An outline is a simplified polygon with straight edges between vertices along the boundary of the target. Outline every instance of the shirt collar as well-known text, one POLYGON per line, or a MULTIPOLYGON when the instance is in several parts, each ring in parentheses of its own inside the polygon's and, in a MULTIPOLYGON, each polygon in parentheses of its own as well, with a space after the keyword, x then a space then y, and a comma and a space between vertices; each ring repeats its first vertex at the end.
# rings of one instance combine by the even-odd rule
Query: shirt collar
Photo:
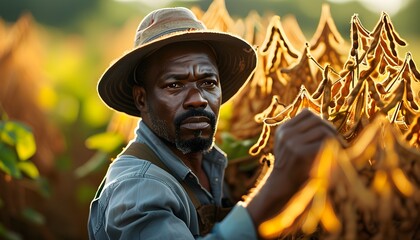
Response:
MULTIPOLYGON (((176 178, 184 180, 188 174, 193 172, 182 162, 182 160, 173 153, 164 143, 160 138, 156 136, 150 128, 144 123, 140 120, 137 127, 135 131, 136 135, 134 141, 138 142, 143 143, 149 146, 159 158, 172 172, 176 178)), ((216 145, 207 153, 205 153, 203 160, 208 163, 219 165, 223 168, 226 168, 227 162, 226 154, 220 149, 216 145)))

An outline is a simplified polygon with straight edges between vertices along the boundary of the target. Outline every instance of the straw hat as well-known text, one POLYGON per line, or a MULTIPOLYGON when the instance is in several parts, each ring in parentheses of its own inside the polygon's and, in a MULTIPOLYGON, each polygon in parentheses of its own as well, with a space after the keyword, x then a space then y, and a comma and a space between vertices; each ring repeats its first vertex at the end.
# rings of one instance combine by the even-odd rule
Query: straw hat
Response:
POLYGON ((156 50, 168 44, 179 42, 200 41, 205 42, 212 46, 216 53, 222 92, 222 104, 228 100, 239 91, 239 90, 250 77, 255 70, 257 61, 257 57, 255 49, 242 39, 233 35, 222 32, 207 30, 203 23, 199 21, 193 13, 187 8, 178 7, 176 8, 165 8, 154 11, 147 15, 139 25, 136 33, 135 42, 135 48, 118 59, 104 72, 98 83, 98 93, 107 106, 118 111, 126 113, 133 116, 140 116, 140 112, 135 106, 132 92, 132 88, 134 83, 133 74, 135 68, 142 60, 146 56, 156 50))

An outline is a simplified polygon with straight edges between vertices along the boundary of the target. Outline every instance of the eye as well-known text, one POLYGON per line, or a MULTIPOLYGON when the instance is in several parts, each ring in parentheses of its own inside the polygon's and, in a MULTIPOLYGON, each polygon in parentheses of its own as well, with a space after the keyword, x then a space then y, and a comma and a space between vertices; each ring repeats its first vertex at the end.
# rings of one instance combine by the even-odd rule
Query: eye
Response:
POLYGON ((208 79, 210 80, 205 80, 202 82, 202 86, 205 87, 212 87, 210 88, 215 87, 217 86, 217 81, 212 79, 208 79))
POLYGON ((181 88, 182 86, 182 84, 178 82, 172 82, 174 83, 169 83, 164 87, 170 89, 181 88))

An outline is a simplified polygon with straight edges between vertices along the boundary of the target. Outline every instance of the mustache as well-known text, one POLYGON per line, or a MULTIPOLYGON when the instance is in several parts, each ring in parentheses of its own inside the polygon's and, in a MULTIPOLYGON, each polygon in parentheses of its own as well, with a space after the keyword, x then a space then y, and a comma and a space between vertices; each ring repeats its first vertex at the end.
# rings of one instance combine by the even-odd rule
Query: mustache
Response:
POLYGON ((216 121, 216 117, 214 113, 207 111, 206 111, 203 109, 191 109, 186 112, 176 117, 174 121, 176 127, 178 128, 184 120, 190 117, 201 116, 207 117, 210 121, 210 124, 213 128, 215 125, 216 121))

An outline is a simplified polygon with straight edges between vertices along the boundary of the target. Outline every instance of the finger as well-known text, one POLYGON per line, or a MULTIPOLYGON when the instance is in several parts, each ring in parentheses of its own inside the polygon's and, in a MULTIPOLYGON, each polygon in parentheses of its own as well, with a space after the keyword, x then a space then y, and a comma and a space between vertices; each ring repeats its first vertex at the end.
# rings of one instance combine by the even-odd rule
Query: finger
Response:
POLYGON ((304 109, 294 117, 285 122, 282 126, 288 127, 291 126, 295 125, 302 121, 316 115, 307 109, 304 109))
POLYGON ((319 123, 321 119, 320 118, 309 111, 306 111, 299 114, 282 125, 278 128, 294 128, 296 132, 297 131, 305 131, 315 125, 319 123))
POLYGON ((291 158, 298 156, 302 156, 309 155, 313 154, 313 152, 306 152, 314 147, 312 146, 320 146, 328 139, 332 139, 336 137, 328 131, 320 131, 315 129, 310 131, 305 134, 297 136, 296 135, 292 138, 286 140, 282 139, 276 143, 274 148, 274 152, 276 159, 291 158))
POLYGON ((320 116, 313 114, 308 114, 304 119, 298 118, 296 122, 294 122, 294 125, 295 127, 304 131, 309 129, 316 125, 324 125, 331 129, 329 130, 335 131, 335 127, 328 122, 329 121, 323 120, 320 116))
POLYGON ((311 137, 312 135, 321 137, 321 138, 326 135, 330 136, 334 136, 337 137, 338 135, 338 131, 326 121, 323 120, 319 118, 314 117, 314 118, 308 120, 300 123, 293 128, 294 129, 289 129, 289 131, 293 131, 294 134, 289 137, 297 136, 300 134, 304 135, 308 135, 308 137, 311 137))
MULTIPOLYGON (((300 166, 298 167, 303 169, 312 166, 312 164, 323 144, 323 141, 312 142, 312 143, 300 146, 298 149, 294 149, 294 151, 290 151, 290 149, 284 148, 280 148, 276 154, 275 159, 274 168, 280 169, 285 168, 288 164, 289 166, 288 168, 293 165, 300 166)), ((297 167, 291 168, 297 170, 297 167)))
POLYGON ((281 147, 277 149, 275 150, 275 159, 274 166, 277 168, 282 168, 285 166, 287 159, 288 154, 290 158, 290 154, 285 153, 287 152, 286 148, 282 147, 281 147))
POLYGON ((306 119, 298 124, 294 126, 290 125, 286 126, 280 126, 276 131, 275 139, 277 143, 283 144, 287 143, 291 139, 295 138, 299 138, 301 141, 305 141, 305 138, 302 137, 302 135, 308 135, 309 139, 313 139, 317 136, 323 136, 319 134, 324 133, 333 136, 337 135, 337 132, 332 130, 328 125, 326 125, 322 119, 315 119, 315 117, 311 119, 306 119))
POLYGON ((296 131, 306 131, 316 125, 321 124, 326 126, 330 129, 329 130, 336 134, 338 133, 335 127, 329 122, 325 120, 324 120, 318 115, 307 109, 303 109, 300 113, 293 118, 282 125, 283 126, 287 128, 292 126, 296 128, 296 131))
POLYGON ((312 128, 307 131, 302 133, 299 135, 296 134, 295 137, 291 137, 287 142, 292 146, 297 146, 306 144, 318 141, 322 141, 326 139, 327 138, 333 138, 337 135, 336 134, 330 131, 327 127, 322 126, 319 126, 312 128))

